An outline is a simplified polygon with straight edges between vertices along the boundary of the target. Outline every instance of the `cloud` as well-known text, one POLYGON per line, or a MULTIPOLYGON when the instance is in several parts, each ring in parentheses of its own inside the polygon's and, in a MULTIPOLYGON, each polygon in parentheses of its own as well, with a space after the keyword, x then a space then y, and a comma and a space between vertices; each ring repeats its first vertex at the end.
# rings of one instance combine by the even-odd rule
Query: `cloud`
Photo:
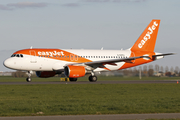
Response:
POLYGON ((20 2, 18 3, 13 3, 7 4, 7 6, 19 8, 24 8, 31 7, 35 8, 46 7, 48 6, 48 3, 41 3, 27 2, 20 2))
POLYGON ((49 3, 45 3, 41 2, 43 3, 28 2, 20 2, 18 3, 11 3, 4 5, 0 4, 0 10, 13 10, 17 8, 39 8, 46 7, 50 4, 49 3))
POLYGON ((83 0, 86 2, 110 2, 112 0, 83 0))
POLYGON ((66 3, 68 4, 63 4, 63 6, 72 7, 78 7, 80 5, 77 3, 66 3))
POLYGON ((144 2, 146 0, 113 0, 113 2, 144 2))
POLYGON ((0 4, 0 10, 13 10, 13 9, 7 6, 0 4))
POLYGON ((146 0, 82 0, 85 2, 103 2, 101 3, 108 2, 144 2, 146 0))

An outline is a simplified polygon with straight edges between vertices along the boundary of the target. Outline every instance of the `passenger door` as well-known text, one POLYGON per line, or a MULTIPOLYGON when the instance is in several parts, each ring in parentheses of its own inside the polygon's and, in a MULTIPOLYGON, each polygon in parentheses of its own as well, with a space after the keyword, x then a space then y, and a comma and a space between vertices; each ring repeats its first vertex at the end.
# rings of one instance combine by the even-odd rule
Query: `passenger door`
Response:
POLYGON ((30 57, 30 62, 33 63, 37 63, 36 54, 37 53, 33 50, 31 50, 29 51, 31 56, 30 57))

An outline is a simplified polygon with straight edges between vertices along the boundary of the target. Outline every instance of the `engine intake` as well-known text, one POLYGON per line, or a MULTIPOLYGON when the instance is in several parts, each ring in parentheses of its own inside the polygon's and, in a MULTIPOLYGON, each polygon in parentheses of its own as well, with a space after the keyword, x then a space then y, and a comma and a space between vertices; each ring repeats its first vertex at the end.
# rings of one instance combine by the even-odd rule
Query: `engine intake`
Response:
POLYGON ((70 78, 76 78, 85 76, 86 72, 85 67, 83 66, 77 66, 69 65, 65 67, 64 70, 66 76, 70 78))

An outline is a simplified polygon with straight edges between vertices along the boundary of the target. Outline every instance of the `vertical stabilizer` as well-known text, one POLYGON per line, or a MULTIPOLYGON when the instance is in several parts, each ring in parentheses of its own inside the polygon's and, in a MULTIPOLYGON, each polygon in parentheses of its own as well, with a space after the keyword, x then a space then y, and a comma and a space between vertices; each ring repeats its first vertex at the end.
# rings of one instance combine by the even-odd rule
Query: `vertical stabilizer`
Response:
POLYGON ((131 49, 131 51, 149 51, 153 52, 154 50, 157 36, 160 23, 160 20, 152 20, 148 26, 146 28, 138 39, 135 43, 131 49))

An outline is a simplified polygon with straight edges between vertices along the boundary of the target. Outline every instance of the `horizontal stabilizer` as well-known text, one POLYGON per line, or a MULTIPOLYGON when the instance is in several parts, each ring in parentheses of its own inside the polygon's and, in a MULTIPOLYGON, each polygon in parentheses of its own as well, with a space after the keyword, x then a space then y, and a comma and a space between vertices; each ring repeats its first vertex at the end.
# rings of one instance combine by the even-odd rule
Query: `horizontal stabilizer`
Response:
POLYGON ((160 54, 151 56, 153 57, 164 56, 162 57, 169 55, 175 55, 175 53, 168 53, 164 54, 160 54))

